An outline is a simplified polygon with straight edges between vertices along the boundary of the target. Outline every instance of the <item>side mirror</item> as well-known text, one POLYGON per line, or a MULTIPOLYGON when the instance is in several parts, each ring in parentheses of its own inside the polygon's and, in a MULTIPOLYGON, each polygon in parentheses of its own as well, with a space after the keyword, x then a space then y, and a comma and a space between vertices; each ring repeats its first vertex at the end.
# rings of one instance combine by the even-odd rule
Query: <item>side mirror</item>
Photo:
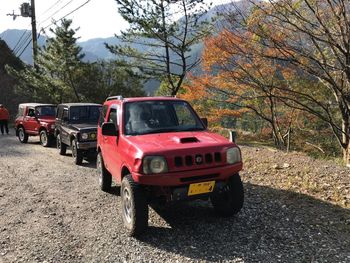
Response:
POLYGON ((208 122, 207 118, 201 118, 201 120, 205 127, 206 129, 208 126, 208 122))
POLYGON ((105 136, 118 136, 119 132, 118 127, 116 127, 114 123, 110 122, 107 122, 102 124, 102 135, 105 136))

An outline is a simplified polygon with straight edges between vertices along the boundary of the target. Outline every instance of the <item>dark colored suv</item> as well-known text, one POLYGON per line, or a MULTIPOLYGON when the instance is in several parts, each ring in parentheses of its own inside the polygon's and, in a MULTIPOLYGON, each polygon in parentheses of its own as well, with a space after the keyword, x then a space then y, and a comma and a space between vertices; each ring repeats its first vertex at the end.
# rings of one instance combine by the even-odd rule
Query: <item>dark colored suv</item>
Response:
POLYGON ((61 155, 65 155, 67 147, 71 148, 75 164, 82 164, 84 158, 90 160, 96 157, 97 124, 100 113, 101 106, 100 104, 86 103, 68 103, 64 104, 59 104, 57 108, 55 136, 57 143, 57 148, 61 155))
POLYGON ((56 105, 50 104, 28 103, 24 103, 19 105, 15 123, 16 136, 18 136, 20 142, 25 143, 28 141, 28 136, 39 136, 41 145, 47 147, 53 142, 54 138, 53 134, 54 134, 55 125, 56 105))
POLYGON ((113 178, 116 183, 121 185, 122 220, 130 236, 142 233, 148 225, 148 204, 154 202, 168 202, 195 199, 210 199, 215 210, 221 215, 230 216, 239 212, 243 205, 244 194, 243 187, 239 172, 242 168, 241 152, 236 144, 217 134, 207 131, 207 119, 200 119, 189 103, 181 99, 164 97, 130 98, 112 97, 107 99, 103 106, 98 128, 97 163, 100 188, 105 191, 110 189, 113 178))

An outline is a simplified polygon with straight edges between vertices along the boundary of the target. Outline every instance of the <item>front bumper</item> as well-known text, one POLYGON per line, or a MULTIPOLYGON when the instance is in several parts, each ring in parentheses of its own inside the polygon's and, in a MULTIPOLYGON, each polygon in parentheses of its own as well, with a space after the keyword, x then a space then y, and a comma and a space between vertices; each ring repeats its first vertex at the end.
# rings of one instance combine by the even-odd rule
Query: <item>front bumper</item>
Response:
POLYGON ((180 201, 185 200, 198 199, 202 198, 205 199, 214 194, 222 193, 226 187, 227 183, 223 181, 219 181, 215 183, 215 186, 212 192, 201 194, 189 196, 188 194, 189 190, 189 186, 188 185, 184 186, 176 187, 171 191, 170 200, 168 201, 180 201))
POLYGON ((219 167, 208 168, 196 170, 183 171, 179 172, 172 172, 161 174, 155 174, 147 175, 133 172, 132 175, 134 181, 140 184, 154 186, 176 186, 187 185, 191 183, 209 181, 215 180, 216 181, 225 181, 234 174, 235 174, 242 170, 243 164, 238 162, 237 164, 221 166, 219 167))
POLYGON ((77 142, 77 148, 83 150, 88 150, 93 148, 96 149, 97 147, 97 141, 93 141, 91 142, 77 142))

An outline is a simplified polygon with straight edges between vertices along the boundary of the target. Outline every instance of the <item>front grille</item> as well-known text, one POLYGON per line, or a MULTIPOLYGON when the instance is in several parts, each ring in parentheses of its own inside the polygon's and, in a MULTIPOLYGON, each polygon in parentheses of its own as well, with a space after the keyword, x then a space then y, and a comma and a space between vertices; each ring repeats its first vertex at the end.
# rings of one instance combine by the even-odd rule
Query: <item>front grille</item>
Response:
POLYGON ((183 156, 176 156, 174 159, 174 163, 176 167, 188 166, 199 165, 197 166, 208 164, 212 164, 213 162, 217 163, 221 163, 222 159, 221 154, 220 152, 216 152, 214 153, 205 153, 204 155, 200 154, 189 155, 183 156))
POLYGON ((193 164, 193 160, 192 156, 185 156, 185 162, 187 166, 192 166, 193 164))
POLYGON ((180 167, 183 166, 183 159, 180 157, 175 157, 175 165, 176 167, 180 167))

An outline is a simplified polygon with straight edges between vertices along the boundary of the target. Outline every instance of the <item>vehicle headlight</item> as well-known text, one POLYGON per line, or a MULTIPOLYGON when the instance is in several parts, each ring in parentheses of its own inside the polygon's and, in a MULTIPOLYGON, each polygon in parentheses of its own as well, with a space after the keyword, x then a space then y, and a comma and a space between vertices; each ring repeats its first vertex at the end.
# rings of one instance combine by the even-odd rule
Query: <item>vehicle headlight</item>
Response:
POLYGON ((81 137, 83 140, 87 140, 89 136, 88 133, 83 133, 82 132, 81 137))
POLYGON ((89 136, 91 140, 95 140, 96 138, 96 134, 97 133, 93 132, 89 134, 89 136))
POLYGON ((143 160, 143 172, 146 174, 156 173, 155 174, 167 172, 168 170, 167 162, 166 161, 164 157, 160 156, 145 156, 143 160))
POLYGON ((234 148, 229 148, 227 151, 226 155, 226 159, 227 163, 232 164, 236 163, 241 162, 241 156, 240 151, 238 147, 232 147, 234 148))

